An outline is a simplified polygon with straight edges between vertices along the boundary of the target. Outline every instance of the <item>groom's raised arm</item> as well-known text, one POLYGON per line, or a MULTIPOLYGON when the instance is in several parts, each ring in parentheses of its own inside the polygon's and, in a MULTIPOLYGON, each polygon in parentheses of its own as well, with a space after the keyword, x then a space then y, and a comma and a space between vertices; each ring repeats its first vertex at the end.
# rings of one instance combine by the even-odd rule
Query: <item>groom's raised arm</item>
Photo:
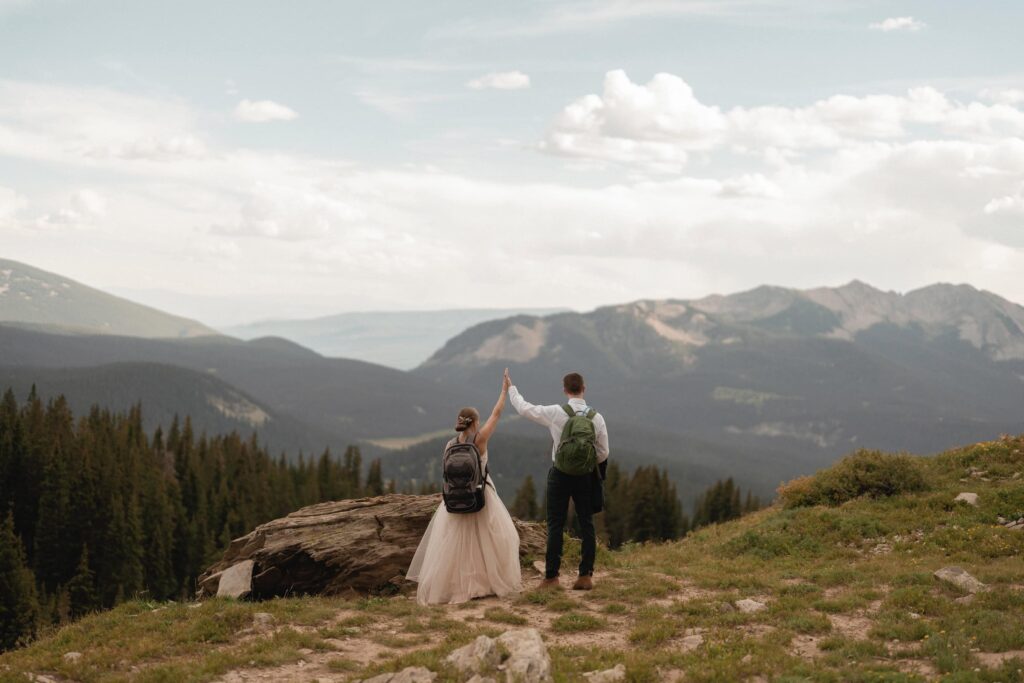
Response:
POLYGON ((558 406, 540 406, 532 404, 525 400, 518 391, 517 387, 514 385, 509 388, 509 397, 512 405, 519 415, 545 426, 549 426, 552 424, 554 415, 561 413, 561 408, 558 406))

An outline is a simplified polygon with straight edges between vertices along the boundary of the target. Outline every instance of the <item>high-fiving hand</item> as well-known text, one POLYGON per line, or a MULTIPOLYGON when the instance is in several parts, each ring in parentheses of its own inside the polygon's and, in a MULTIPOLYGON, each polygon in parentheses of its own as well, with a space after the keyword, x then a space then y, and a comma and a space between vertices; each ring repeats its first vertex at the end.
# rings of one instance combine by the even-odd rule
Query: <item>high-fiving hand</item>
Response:
POLYGON ((513 385, 509 370, 507 367, 504 371, 503 382, 503 390, 506 391, 513 385))

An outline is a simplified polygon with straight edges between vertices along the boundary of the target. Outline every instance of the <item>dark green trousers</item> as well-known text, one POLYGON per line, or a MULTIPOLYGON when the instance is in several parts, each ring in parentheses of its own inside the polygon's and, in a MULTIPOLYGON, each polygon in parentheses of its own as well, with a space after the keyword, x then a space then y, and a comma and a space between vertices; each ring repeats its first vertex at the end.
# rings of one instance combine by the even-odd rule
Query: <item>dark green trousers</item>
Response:
POLYGON ((579 576, 592 575, 596 552, 596 535, 593 520, 593 475, 572 476, 550 467, 547 480, 547 527, 546 578, 558 577, 563 550, 563 533, 568 511, 569 500, 572 499, 582 535, 582 554, 579 569, 579 576))

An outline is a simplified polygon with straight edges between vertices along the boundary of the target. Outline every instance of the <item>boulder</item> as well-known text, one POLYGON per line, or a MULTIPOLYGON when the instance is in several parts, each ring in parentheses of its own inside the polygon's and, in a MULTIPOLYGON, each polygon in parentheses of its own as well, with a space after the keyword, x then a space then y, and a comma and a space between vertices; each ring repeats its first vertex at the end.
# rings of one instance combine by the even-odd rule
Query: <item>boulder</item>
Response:
POLYGON ((82 655, 81 652, 71 651, 66 653, 61 657, 64 661, 72 663, 76 662, 81 659, 82 655))
POLYGON ((504 662, 506 679, 510 683, 548 683, 552 680, 550 658, 539 631, 531 628, 519 630, 507 631, 499 636, 497 642, 510 654, 504 662))
POLYGON ((955 566, 948 566, 940 569, 934 572, 934 576, 940 580, 956 587, 965 592, 972 594, 987 590, 987 586, 978 580, 961 567, 955 566))
MULTIPOLYGON (((426 528, 441 499, 439 494, 424 496, 390 494, 375 497, 320 503, 302 508, 284 517, 260 525, 247 535, 233 540, 221 559, 199 577, 197 597, 235 593, 247 589, 257 599, 294 594, 337 594, 353 591, 362 594, 395 587, 390 582, 397 575, 404 575, 426 528)), ((547 537, 543 525, 515 520, 520 537, 520 554, 542 554, 547 537)))
POLYGON ((494 639, 481 635, 473 642, 452 652, 445 660, 451 664, 461 673, 477 673, 484 672, 498 665, 501 660, 501 654, 494 639))

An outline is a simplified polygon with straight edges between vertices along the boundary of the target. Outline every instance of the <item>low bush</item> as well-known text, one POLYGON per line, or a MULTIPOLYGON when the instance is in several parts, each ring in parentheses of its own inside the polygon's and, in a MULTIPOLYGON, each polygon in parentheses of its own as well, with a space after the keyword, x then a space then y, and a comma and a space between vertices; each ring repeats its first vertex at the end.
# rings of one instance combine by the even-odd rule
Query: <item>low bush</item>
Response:
POLYGON ((884 497, 925 490, 927 486, 922 465, 919 459, 910 456, 885 454, 879 451, 861 449, 847 456, 828 469, 823 470, 810 477, 802 477, 782 485, 777 491, 786 508, 819 505, 836 506, 862 496, 884 497))

